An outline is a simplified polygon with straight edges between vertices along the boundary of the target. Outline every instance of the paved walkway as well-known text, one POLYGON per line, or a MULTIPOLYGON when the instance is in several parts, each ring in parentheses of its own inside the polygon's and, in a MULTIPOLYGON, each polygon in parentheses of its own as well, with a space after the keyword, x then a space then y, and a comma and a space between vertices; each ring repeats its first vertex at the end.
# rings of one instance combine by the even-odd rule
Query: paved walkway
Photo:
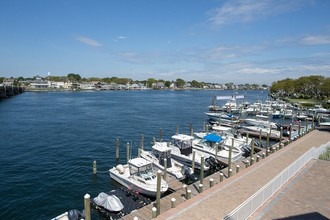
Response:
POLYGON ((160 214, 156 219, 221 219, 237 207, 272 179, 279 173, 292 163, 312 147, 317 147, 330 141, 330 132, 327 132, 315 130, 297 140, 275 153, 236 174, 211 188, 206 190, 202 193, 195 196, 193 198, 182 203, 175 208, 170 209, 160 214))
POLYGON ((311 219, 315 220, 330 219, 330 165, 330 161, 314 160, 307 164, 305 168, 300 172, 267 202, 250 218, 253 219, 274 219, 289 218, 292 220, 297 219, 311 219))

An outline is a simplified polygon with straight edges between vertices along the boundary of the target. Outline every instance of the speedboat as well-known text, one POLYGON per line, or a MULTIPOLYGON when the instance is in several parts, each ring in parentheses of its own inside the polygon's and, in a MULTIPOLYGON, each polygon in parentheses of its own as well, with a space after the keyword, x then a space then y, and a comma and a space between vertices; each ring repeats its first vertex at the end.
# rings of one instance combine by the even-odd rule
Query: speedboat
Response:
POLYGON ((260 132, 263 134, 273 134, 271 135, 278 137, 279 139, 280 135, 280 131, 279 131, 272 129, 264 127, 256 126, 244 126, 243 128, 250 131, 257 132, 259 133, 260 132))
POLYGON ((268 121, 256 119, 254 119, 248 118, 244 120, 245 123, 249 125, 262 127, 267 128, 277 129, 278 127, 278 125, 276 123, 268 121))
POLYGON ((330 122, 320 122, 319 125, 319 129, 323 130, 327 130, 330 131, 330 122))
MULTIPOLYGON (((202 152, 208 156, 212 156, 219 160, 228 160, 229 158, 229 154, 231 146, 232 145, 225 145, 224 142, 225 140, 220 136, 216 134, 212 133, 211 133, 200 139, 195 139, 193 142, 193 148, 198 151, 202 152)), ((236 161, 237 160, 242 156, 242 152, 240 148, 236 146, 235 146, 233 147, 232 148, 232 152, 231 157, 232 161, 236 161)))
MULTIPOLYGON (((172 140, 169 146, 172 150, 171 152, 172 158, 181 163, 186 165, 190 167, 192 166, 193 156, 193 143, 194 137, 189 135, 181 134, 177 134, 172 136, 172 140)), ((204 157, 204 165, 203 169, 206 171, 210 169, 210 165, 207 161, 205 156, 202 152, 195 151, 195 156, 194 160, 195 168, 200 170, 201 168, 202 157, 204 157)))
POLYGON ((155 142, 155 143, 152 147, 152 151, 141 150, 141 157, 153 163, 158 170, 164 171, 165 161, 166 158, 166 170, 169 175, 179 180, 181 180, 193 174, 193 170, 186 165, 183 164, 171 158, 171 154, 172 148, 168 147, 169 143, 163 142, 155 142))
MULTIPOLYGON (((120 164, 114 167, 109 170, 110 176, 111 178, 119 183, 129 189, 148 196, 156 197, 157 191, 157 179, 155 171, 153 167, 153 163, 143 158, 135 158, 129 160, 127 164, 123 165, 120 164)), ((168 190, 168 186, 167 182, 163 179, 161 179, 161 183, 160 192, 163 193, 168 190)))

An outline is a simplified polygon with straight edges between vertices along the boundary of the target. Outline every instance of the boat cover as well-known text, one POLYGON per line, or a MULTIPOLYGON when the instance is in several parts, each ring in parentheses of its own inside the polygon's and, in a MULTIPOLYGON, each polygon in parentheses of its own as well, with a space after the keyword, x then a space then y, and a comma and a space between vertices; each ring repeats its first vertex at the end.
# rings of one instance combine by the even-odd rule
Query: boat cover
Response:
POLYGON ((108 210, 113 212, 117 212, 121 211, 124 207, 119 198, 115 195, 109 195, 103 192, 101 192, 95 199, 94 197, 94 202, 98 205, 103 207, 108 210))
POLYGON ((222 137, 217 135, 213 133, 206 135, 203 139, 207 141, 213 142, 216 143, 220 142, 222 139, 223 141, 222 137))

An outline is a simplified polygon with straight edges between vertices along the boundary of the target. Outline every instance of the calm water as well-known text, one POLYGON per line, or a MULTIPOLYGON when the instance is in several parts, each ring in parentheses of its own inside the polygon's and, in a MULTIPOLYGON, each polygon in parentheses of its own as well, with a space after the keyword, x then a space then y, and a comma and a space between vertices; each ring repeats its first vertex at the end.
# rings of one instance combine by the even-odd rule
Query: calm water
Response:
MULTIPOLYGON (((26 93, 4 100, 0 100, 0 168, 0 219, 49 219, 71 209, 83 210, 83 196, 88 192, 92 198, 97 196, 99 192, 108 191, 116 187, 111 181, 107 170, 115 165, 115 139, 120 138, 120 162, 126 162, 126 142, 133 145, 133 155, 136 155, 141 135, 145 136, 145 147, 149 148, 153 137, 159 138, 159 128, 163 130, 164 139, 169 139, 178 124, 180 132, 189 133, 189 123, 193 124, 194 131, 201 130, 206 117, 204 113, 215 95, 233 95, 234 91, 106 91, 102 92, 65 92, 43 93, 26 93), (92 163, 96 159, 99 173, 95 178, 92 173, 92 163)), ((246 95, 247 101, 266 100, 268 93, 259 91, 241 91, 237 93, 246 95)))

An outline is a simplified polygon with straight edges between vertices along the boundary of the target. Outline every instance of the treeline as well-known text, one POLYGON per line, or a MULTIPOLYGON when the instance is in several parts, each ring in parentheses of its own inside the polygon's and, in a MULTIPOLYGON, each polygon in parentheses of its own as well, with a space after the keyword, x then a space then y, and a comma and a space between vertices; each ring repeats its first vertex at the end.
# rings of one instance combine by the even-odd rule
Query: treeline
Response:
POLYGON ((284 95, 289 97, 302 98, 308 99, 313 98, 324 100, 330 98, 330 78, 318 75, 313 75, 311 76, 307 76, 301 77, 297 79, 291 79, 289 78, 275 82, 271 85, 270 90, 271 93, 276 93, 280 95, 284 95))

